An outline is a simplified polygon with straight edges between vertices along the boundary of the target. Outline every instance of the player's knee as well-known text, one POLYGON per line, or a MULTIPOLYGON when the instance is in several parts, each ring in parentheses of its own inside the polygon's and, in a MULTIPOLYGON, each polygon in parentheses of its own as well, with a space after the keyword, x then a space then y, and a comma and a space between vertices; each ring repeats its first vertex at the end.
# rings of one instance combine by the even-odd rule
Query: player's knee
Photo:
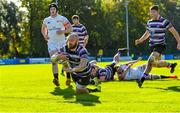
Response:
POLYGON ((52 62, 53 67, 54 66, 57 66, 59 64, 55 62, 52 62))

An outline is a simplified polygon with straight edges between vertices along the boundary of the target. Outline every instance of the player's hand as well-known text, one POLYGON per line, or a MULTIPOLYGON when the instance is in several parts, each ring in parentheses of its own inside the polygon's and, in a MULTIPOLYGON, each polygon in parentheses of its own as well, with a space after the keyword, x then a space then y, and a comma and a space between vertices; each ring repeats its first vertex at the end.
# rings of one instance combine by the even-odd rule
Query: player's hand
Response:
POLYGON ((180 43, 177 44, 177 49, 180 50, 180 43))
POLYGON ((44 38, 47 42, 49 39, 48 35, 45 35, 44 38))
POLYGON ((66 61, 70 59, 65 55, 65 54, 61 53, 59 56, 61 60, 66 61))
POLYGON ((69 73, 73 72, 72 71, 72 69, 70 68, 63 68, 63 70, 69 73))
POLYGON ((141 43, 139 39, 135 40, 135 45, 137 45, 141 43))
POLYGON ((58 30, 55 32, 59 35, 64 34, 66 32, 63 30, 58 30))
POLYGON ((67 68, 63 70, 67 72, 70 73, 75 72, 75 68, 67 68))

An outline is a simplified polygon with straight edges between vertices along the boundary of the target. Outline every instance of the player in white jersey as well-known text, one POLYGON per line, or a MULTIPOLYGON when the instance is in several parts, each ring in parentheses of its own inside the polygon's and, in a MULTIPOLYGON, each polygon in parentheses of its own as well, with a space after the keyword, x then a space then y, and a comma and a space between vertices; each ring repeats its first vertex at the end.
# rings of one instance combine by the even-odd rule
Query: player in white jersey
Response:
MULTIPOLYGON (((128 63, 122 65, 121 64, 117 70, 117 72, 119 80, 136 80, 140 79, 143 75, 143 73, 147 65, 141 65, 137 67, 133 68, 132 69, 132 65, 136 63, 142 59, 140 58, 137 60, 128 62, 128 63)), ((173 75, 173 76, 158 75, 156 74, 148 74, 148 77, 146 79, 152 80, 156 79, 171 78, 176 78, 178 77, 173 75)))
MULTIPOLYGON (((67 18, 58 14, 58 8, 56 4, 55 3, 51 3, 49 6, 50 16, 44 19, 41 30, 42 34, 47 42, 49 55, 51 56, 56 53, 57 53, 60 48, 61 47, 66 43, 65 36, 66 33, 70 33, 72 30, 71 24, 70 23, 67 18)), ((59 86, 58 73, 58 63, 52 63, 52 69, 54 77, 53 82, 56 86, 59 86)))

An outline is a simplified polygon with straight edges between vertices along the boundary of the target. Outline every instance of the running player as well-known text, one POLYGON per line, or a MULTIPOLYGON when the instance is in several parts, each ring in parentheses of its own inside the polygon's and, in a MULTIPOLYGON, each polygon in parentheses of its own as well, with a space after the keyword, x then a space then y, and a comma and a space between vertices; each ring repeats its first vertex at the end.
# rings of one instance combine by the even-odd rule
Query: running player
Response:
POLYGON ((141 43, 147 39, 149 38, 149 42, 151 53, 151 54, 149 57, 147 65, 145 70, 144 71, 143 75, 141 79, 136 82, 138 82, 138 86, 141 87, 144 81, 150 72, 152 68, 152 66, 161 67, 170 67, 171 69, 171 71, 169 72, 173 73, 175 68, 177 64, 178 63, 171 63, 161 60, 161 56, 164 51, 166 47, 165 38, 165 34, 166 30, 168 30, 172 33, 175 38, 177 42, 177 49, 180 50, 180 37, 178 33, 171 23, 166 19, 162 17, 159 13, 159 7, 155 5, 150 8, 150 14, 152 18, 152 19, 147 22, 147 29, 146 31, 141 38, 136 40, 135 43, 135 45, 137 45, 141 43))
MULTIPOLYGON (((58 14, 58 8, 56 4, 55 3, 51 3, 49 6, 50 16, 44 19, 41 30, 42 34, 47 42, 49 55, 51 56, 56 53, 59 49, 61 47, 65 44, 65 35, 66 33, 70 33, 72 30, 71 24, 70 23, 67 18, 58 14)), ((59 86, 58 71, 58 63, 52 63, 52 71, 54 76, 53 83, 57 86, 59 86)))

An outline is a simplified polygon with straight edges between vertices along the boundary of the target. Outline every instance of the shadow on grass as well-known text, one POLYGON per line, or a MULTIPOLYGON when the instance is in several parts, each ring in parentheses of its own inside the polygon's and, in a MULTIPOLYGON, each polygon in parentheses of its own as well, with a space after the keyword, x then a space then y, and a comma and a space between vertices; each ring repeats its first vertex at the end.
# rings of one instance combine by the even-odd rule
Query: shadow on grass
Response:
POLYGON ((98 103, 102 103, 99 101, 99 97, 91 94, 77 94, 76 97, 76 103, 79 103, 85 106, 95 106, 97 102, 98 103))
POLYGON ((180 92, 180 86, 173 86, 165 88, 153 87, 144 87, 146 88, 159 89, 165 91, 169 91, 180 92))
POLYGON ((69 87, 65 89, 61 89, 60 87, 56 87, 53 92, 49 92, 52 94, 56 96, 63 96, 64 99, 72 99, 75 95, 75 90, 74 92, 73 87, 69 87))
POLYGON ((176 91, 176 92, 180 92, 180 86, 173 86, 169 87, 166 89, 164 90, 176 91))
POLYGON ((91 94, 76 94, 74 90, 73 91, 73 87, 69 87, 65 89, 61 89, 60 87, 56 87, 53 92, 49 92, 52 94, 56 96, 63 96, 64 99, 67 99, 64 101, 63 102, 73 103, 77 103, 77 104, 79 103, 85 106, 95 106, 97 102, 98 103, 102 103, 99 101, 99 97, 91 94), (74 97, 75 96, 75 100, 70 100, 71 99, 73 99, 74 97), (65 101, 67 100, 70 99, 69 100, 71 101, 65 101))

